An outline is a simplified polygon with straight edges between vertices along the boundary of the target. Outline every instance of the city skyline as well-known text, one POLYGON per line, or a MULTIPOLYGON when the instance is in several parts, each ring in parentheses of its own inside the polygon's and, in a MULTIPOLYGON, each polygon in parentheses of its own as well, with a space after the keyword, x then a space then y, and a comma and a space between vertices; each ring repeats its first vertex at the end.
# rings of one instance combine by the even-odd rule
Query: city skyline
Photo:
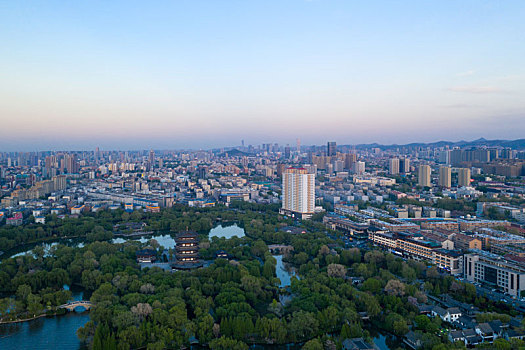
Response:
POLYGON ((328 138, 340 144, 379 143, 383 144, 436 141, 446 138, 451 140, 496 139, 514 139, 523 137, 525 127, 525 66, 525 47, 520 45, 525 27, 525 4, 519 1, 497 3, 493 1, 425 4, 414 1, 403 2, 349 3, 342 1, 310 1, 266 2, 161 2, 154 4, 119 2, 109 4, 63 4, 58 2, 10 3, 4 5, 0 18, 3 29, 0 33, 4 50, 0 60, 5 69, 0 84, 0 147, 4 150, 91 149, 97 146, 106 149, 192 149, 233 146, 231 141, 245 139, 248 145, 272 142, 294 145, 298 136, 304 144, 322 144, 328 138))

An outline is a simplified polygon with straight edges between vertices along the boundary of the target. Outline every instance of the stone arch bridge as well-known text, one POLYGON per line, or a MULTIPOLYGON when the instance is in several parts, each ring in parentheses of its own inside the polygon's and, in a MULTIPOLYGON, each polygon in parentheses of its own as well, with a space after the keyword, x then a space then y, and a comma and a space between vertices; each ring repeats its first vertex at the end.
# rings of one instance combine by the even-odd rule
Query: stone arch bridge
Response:
POLYGON ((79 300, 80 301, 75 301, 65 304, 58 306, 58 308, 63 308, 68 310, 69 311, 73 311, 78 307, 82 307, 86 309, 87 310, 91 310, 89 309, 95 305, 93 303, 89 301, 79 300))

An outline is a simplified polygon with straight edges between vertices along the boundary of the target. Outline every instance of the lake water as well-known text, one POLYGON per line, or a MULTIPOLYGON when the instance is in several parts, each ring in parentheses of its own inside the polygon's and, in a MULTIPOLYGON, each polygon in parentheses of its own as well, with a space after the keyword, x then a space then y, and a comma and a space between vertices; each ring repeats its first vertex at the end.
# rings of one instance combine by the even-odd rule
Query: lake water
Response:
MULTIPOLYGON (((5 252, 0 258, 5 259, 32 253, 33 249, 37 246, 42 246, 47 256, 51 248, 59 244, 68 245, 66 246, 82 248, 85 244, 83 240, 79 238, 74 239, 60 239, 49 243, 31 244, 21 246, 13 250, 5 252)), ((111 242, 117 244, 126 242, 132 240, 136 240, 142 243, 145 243, 154 238, 164 249, 174 248, 176 244, 174 239, 170 234, 157 235, 150 235, 130 237, 118 237, 111 240, 111 242)), ((239 237, 244 237, 245 235, 244 229, 235 224, 227 226, 218 225, 211 229, 209 233, 209 237, 216 237, 229 239, 235 236, 239 237)))
POLYGON ((25 245, 20 247, 15 251, 9 251, 1 257, 5 259, 9 257, 16 257, 31 253, 34 248, 38 246, 42 246, 45 252, 44 256, 49 256, 50 249, 55 246, 59 244, 68 245, 66 246, 82 248, 85 244, 79 239, 63 239, 65 240, 60 240, 47 243, 33 244, 25 245))
POLYGON ((116 244, 123 243, 128 242, 126 241, 134 240, 138 241, 142 243, 146 243, 150 241, 151 239, 155 239, 159 244, 159 245, 164 247, 165 249, 174 248, 176 244, 176 243, 172 236, 170 235, 151 235, 149 236, 144 236, 128 238, 121 238, 123 237, 114 238, 111 242, 116 244))
POLYGON ((276 269, 276 274, 278 278, 279 278, 281 282, 279 286, 282 287, 286 287, 291 285, 291 277, 294 276, 298 279, 300 277, 296 274, 294 269, 291 269, 285 266, 285 264, 282 260, 283 256, 281 255, 273 255, 273 257, 277 260, 276 269))
MULTIPOLYGON (((52 317, 45 317, 26 322, 0 325, 0 349, 4 350, 32 350, 37 349, 46 350, 50 349, 79 350, 87 350, 86 346, 80 342, 75 332, 89 320, 89 312, 82 312, 78 311, 70 312, 64 315, 52 317)), ((82 300, 82 291, 73 293, 72 300, 82 300)))
POLYGON ((239 238, 244 237, 245 233, 244 229, 238 226, 236 225, 238 224, 234 224, 229 226, 225 226, 219 225, 211 229, 209 233, 209 237, 213 237, 224 238, 229 239, 235 236, 239 238))

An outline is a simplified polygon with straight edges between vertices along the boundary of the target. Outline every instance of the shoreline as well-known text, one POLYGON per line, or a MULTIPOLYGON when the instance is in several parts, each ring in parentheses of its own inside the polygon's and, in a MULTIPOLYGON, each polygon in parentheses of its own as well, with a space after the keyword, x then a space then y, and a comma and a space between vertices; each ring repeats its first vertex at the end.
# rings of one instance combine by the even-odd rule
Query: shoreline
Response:
POLYGON ((59 315, 56 313, 52 314, 48 314, 50 315, 44 313, 44 314, 39 315, 31 318, 23 319, 19 319, 11 321, 0 321, 0 325, 6 324, 21 323, 30 321, 38 319, 44 317, 48 316, 52 317, 57 316, 59 315))

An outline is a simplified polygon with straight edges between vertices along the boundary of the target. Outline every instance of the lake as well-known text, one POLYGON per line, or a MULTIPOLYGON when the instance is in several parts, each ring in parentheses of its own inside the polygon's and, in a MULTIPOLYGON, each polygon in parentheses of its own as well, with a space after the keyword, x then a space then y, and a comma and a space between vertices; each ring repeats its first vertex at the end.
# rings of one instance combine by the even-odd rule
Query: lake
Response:
MULTIPOLYGON (((36 246, 42 246, 47 256, 51 248, 59 244, 80 248, 85 245, 84 240, 80 238, 73 239, 58 239, 50 242, 24 245, 5 252, 0 258, 3 259, 20 256, 31 253, 36 246)), ((164 249, 174 248, 176 244, 172 235, 166 234, 157 234, 155 235, 149 235, 129 237, 117 237, 111 240, 111 243, 118 244, 134 240, 145 243, 154 238, 164 249)), ((209 233, 209 237, 214 237, 230 239, 235 236, 239 237, 245 237, 245 230, 236 224, 231 225, 218 225, 211 229, 209 233)))
POLYGON ((244 237, 245 233, 244 229, 238 226, 236 225, 238 224, 232 224, 234 225, 226 226, 218 225, 211 229, 209 233, 209 237, 213 237, 224 238, 229 239, 235 236, 239 238, 244 237))
POLYGON ((298 279, 300 277, 296 274, 294 269, 286 267, 285 264, 282 259, 284 257, 281 255, 273 255, 273 257, 277 260, 276 269, 276 274, 278 278, 279 278, 281 282, 279 286, 282 287, 286 287, 291 285, 291 277, 294 276, 298 279))
MULTIPOLYGON (((44 317, 34 320, 26 322, 0 325, 0 349, 12 350, 27 350, 40 349, 44 350, 48 349, 87 350, 87 347, 81 343, 76 334, 77 329, 83 326, 89 319, 89 312, 80 312, 74 311, 61 316, 49 317, 44 317)), ((74 292, 71 300, 82 300, 82 292, 74 292)))

